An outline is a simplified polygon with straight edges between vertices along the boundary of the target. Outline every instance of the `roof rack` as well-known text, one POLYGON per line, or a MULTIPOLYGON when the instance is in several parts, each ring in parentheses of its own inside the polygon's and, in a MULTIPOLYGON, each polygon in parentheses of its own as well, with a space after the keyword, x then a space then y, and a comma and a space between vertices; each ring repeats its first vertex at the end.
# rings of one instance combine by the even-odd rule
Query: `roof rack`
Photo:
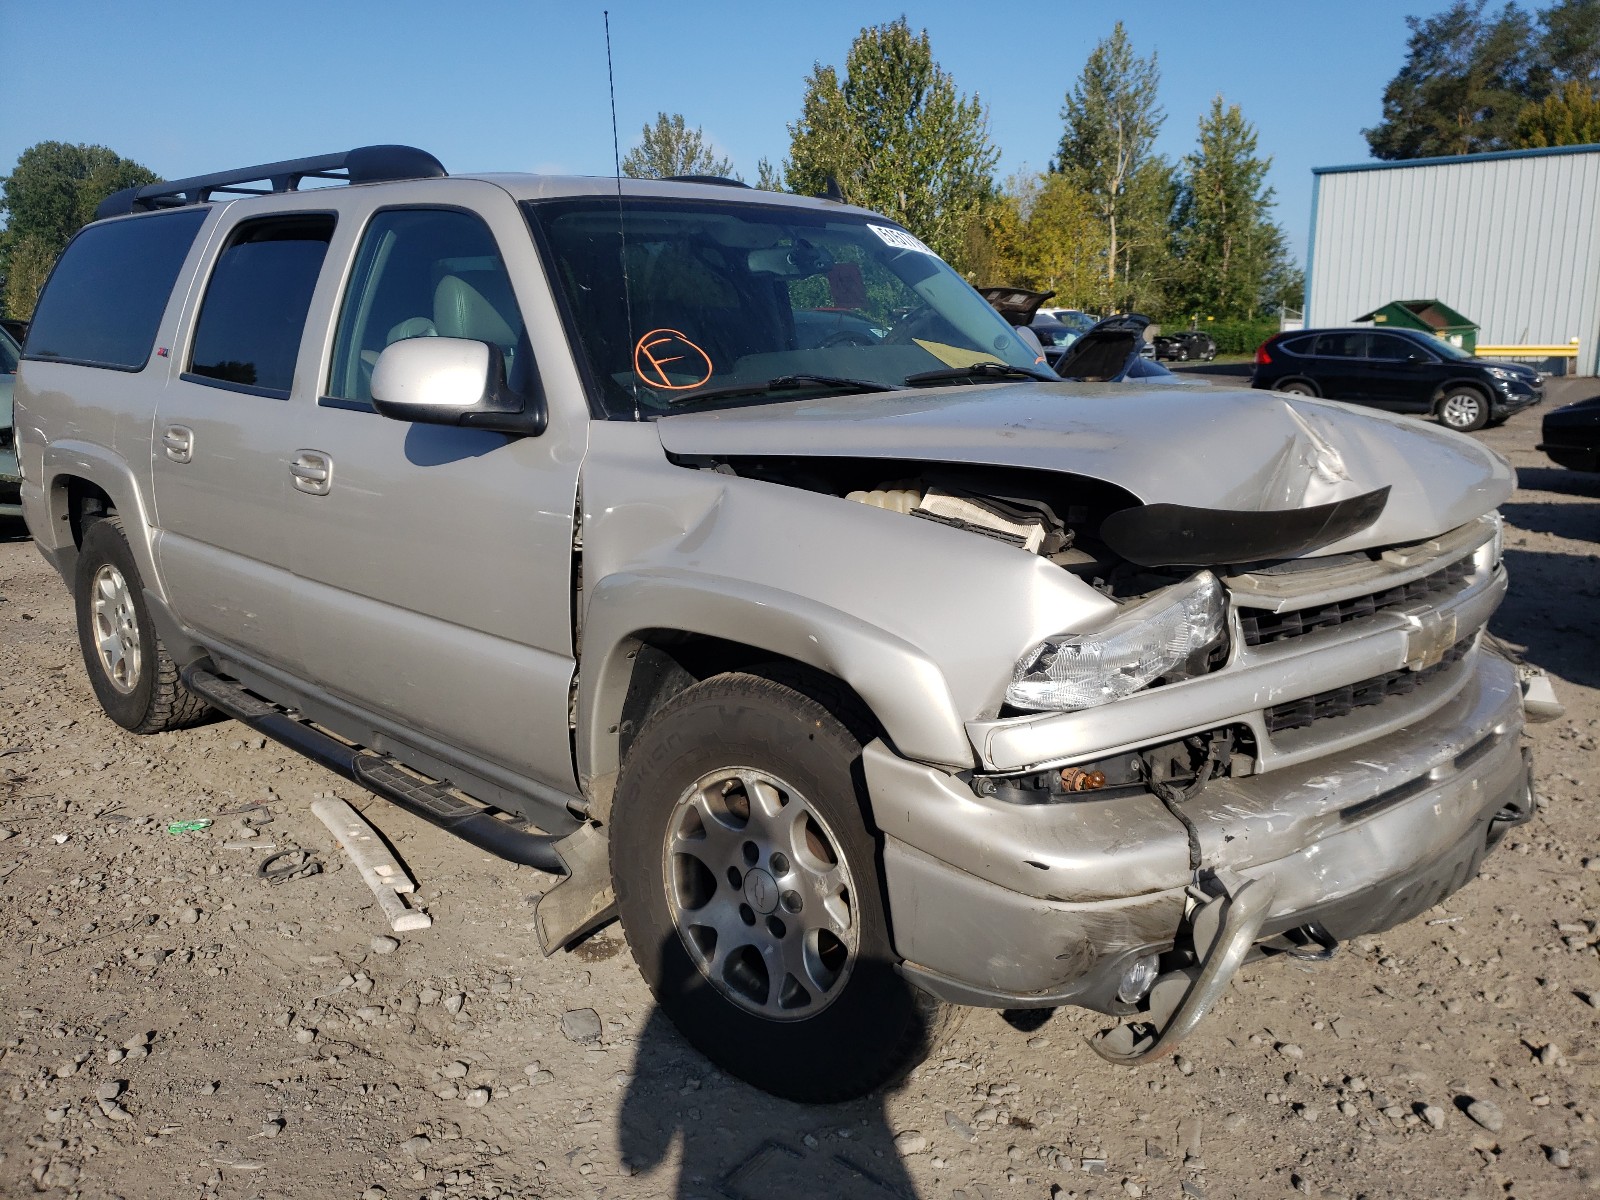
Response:
POLYGON ((744 188, 748 189, 750 185, 740 180, 715 175, 695 174, 683 174, 665 177, 665 181, 692 183, 744 188))
POLYGON ((417 148, 400 145, 374 145, 323 155, 284 161, 124 189, 109 196, 97 208, 96 219, 158 209, 210 202, 214 193, 261 195, 298 190, 302 181, 308 178, 339 180, 352 184, 445 177, 448 173, 434 156, 417 148))

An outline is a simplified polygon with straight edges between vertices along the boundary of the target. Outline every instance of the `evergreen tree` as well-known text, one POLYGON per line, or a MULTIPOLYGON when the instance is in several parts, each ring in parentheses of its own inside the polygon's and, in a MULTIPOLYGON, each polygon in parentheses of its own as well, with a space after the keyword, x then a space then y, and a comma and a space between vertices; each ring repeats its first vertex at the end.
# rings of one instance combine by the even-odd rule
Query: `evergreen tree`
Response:
POLYGON ((1165 118, 1158 100, 1159 72, 1155 53, 1146 59, 1136 56, 1120 20, 1109 37, 1094 48, 1060 112, 1065 125, 1054 169, 1067 175, 1091 200, 1104 233, 1104 302, 1121 306, 1139 302, 1138 289, 1133 287, 1135 257, 1149 254, 1149 230, 1162 224, 1166 215, 1160 209, 1166 188, 1150 149, 1165 118))
POLYGON ((964 269, 971 225, 994 190, 992 176, 999 153, 989 140, 987 114, 978 97, 959 94, 951 76, 934 60, 926 30, 913 35, 904 17, 886 25, 863 28, 851 45, 842 77, 834 67, 817 63, 807 81, 801 117, 788 127, 792 144, 784 175, 789 192, 821 195, 833 178, 847 201, 881 212, 902 224, 958 269, 964 269))
POLYGON ((717 156, 705 140, 700 126, 689 130, 682 115, 661 112, 653 125, 643 126, 640 140, 624 157, 621 164, 622 173, 633 178, 665 178, 684 175, 701 175, 734 177, 731 159, 717 156))
POLYGON ((1589 84, 1591 92, 1600 90, 1600 0, 1560 0, 1550 8, 1541 11, 1538 18, 1541 29, 1539 52, 1545 68, 1554 84, 1561 85, 1572 82, 1589 84))
POLYGON ((1593 86, 1584 82, 1572 81, 1565 84, 1562 90, 1524 108, 1518 118, 1514 144, 1519 148, 1537 148, 1600 143, 1600 97, 1593 86))
POLYGON ((1184 157, 1176 215, 1183 303, 1190 313, 1221 318, 1252 317, 1259 311, 1275 276, 1283 271, 1285 255, 1282 232, 1271 220, 1274 190, 1264 183, 1272 160, 1258 155, 1258 136, 1237 105, 1226 105, 1219 95, 1199 121, 1197 150, 1184 157))
POLYGON ((99 203, 116 190, 157 181, 157 176, 136 162, 124 159, 105 146, 42 141, 22 152, 11 174, 0 181, 0 211, 6 215, 7 227, 0 235, 0 275, 5 281, 3 304, 6 315, 27 319, 32 313, 38 294, 57 256, 78 229, 93 218, 99 203))
POLYGON ((1405 64, 1384 90, 1382 122, 1363 133, 1375 158, 1390 160, 1501 150, 1511 145, 1518 116, 1530 99, 1537 99, 1542 69, 1530 16, 1509 2, 1494 17, 1484 17, 1485 0, 1456 0, 1448 10, 1429 18, 1406 17, 1410 33, 1405 64))

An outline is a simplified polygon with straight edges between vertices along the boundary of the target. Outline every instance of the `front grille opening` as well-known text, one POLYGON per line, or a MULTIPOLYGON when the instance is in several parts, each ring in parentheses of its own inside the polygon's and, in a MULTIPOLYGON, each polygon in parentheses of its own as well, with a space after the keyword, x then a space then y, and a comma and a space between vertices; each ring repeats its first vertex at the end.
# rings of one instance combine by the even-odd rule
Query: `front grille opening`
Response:
POLYGON ((1332 628, 1387 610, 1441 599, 1468 579, 1474 570, 1474 558, 1469 555, 1418 579, 1385 590, 1316 607, 1281 613, 1245 608, 1240 608, 1240 622, 1245 645, 1252 646, 1286 640, 1322 629, 1332 628))
POLYGON ((1476 635, 1470 636, 1457 643, 1446 652, 1438 663, 1419 672, 1404 668, 1362 681, 1268 708, 1264 713, 1268 732, 1273 733, 1304 727, 1320 720, 1347 715, 1356 708, 1380 704, 1390 698, 1409 694, 1420 686, 1446 672, 1464 658, 1473 646, 1476 635))

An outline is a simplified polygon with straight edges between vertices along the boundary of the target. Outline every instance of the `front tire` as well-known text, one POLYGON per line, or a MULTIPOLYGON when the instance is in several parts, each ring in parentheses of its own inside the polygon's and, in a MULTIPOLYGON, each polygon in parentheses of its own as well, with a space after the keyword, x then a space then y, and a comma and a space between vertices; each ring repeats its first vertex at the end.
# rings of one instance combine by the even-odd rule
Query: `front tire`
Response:
POLYGON ((1471 432, 1483 428, 1489 420, 1490 407, 1487 398, 1478 390, 1468 387, 1458 387, 1448 392, 1440 399, 1437 411, 1439 421, 1448 428, 1461 432, 1471 432))
POLYGON ((113 515, 93 521, 85 531, 76 566, 74 592, 80 646, 91 685, 104 712, 120 726, 138 734, 156 733, 193 725, 206 717, 210 707, 181 686, 178 669, 157 635, 143 596, 142 579, 118 517, 113 515))
POLYGON ((662 1008, 691 1043, 726 1071, 780 1097, 803 1102, 835 1102, 860 1096, 898 1077, 927 1054, 947 1019, 945 1009, 899 976, 889 935, 884 893, 860 775, 862 737, 808 691, 753 674, 728 674, 702 681, 679 693, 646 722, 629 751, 614 800, 610 839, 611 868, 623 929, 636 960, 662 1008))

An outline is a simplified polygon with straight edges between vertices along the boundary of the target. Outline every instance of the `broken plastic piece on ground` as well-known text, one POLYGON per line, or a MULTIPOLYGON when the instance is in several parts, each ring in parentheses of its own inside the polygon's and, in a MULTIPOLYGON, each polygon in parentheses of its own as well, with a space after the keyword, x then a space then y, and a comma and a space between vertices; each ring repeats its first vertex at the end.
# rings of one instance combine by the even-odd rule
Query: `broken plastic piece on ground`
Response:
POLYGON ((205 830, 214 823, 209 819, 194 819, 168 823, 166 827, 166 832, 174 835, 205 830))
POLYGON ((397 932, 431 927, 431 918, 427 913, 410 909, 401 898, 401 894, 415 892, 415 884, 367 822, 345 801, 335 798, 323 798, 313 802, 312 811, 328 828, 374 894, 392 929, 397 932))
POLYGON ((1548 675, 1542 670, 1522 664, 1517 669, 1523 696, 1525 718, 1531 722, 1545 722, 1557 719, 1565 715, 1566 709, 1557 697, 1548 675))

